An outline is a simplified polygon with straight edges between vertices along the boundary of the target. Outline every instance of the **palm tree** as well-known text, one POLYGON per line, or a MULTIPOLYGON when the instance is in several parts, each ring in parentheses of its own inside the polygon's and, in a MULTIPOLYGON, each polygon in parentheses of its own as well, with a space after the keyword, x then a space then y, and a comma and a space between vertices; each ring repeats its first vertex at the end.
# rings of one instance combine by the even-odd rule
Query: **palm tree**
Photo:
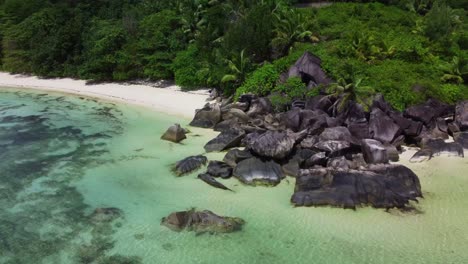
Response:
POLYGON ((464 61, 460 60, 457 56, 454 56, 451 62, 440 65, 440 67, 444 72, 445 74, 440 78, 444 82, 449 82, 453 83, 462 84, 464 81, 464 76, 468 76, 468 64, 464 61))
POLYGON ((245 55, 245 50, 246 49, 242 50, 239 56, 232 59, 230 59, 226 60, 230 73, 224 75, 222 79, 221 78, 221 83, 234 83, 234 85, 239 85, 244 81, 249 70, 251 66, 251 64, 250 59, 246 56, 245 55))
POLYGON ((361 104, 365 110, 368 110, 372 96, 375 92, 373 88, 369 86, 362 85, 362 81, 366 78, 358 77, 354 76, 351 80, 347 80, 343 78, 337 79, 339 80, 328 88, 329 97, 338 97, 339 99, 335 103, 339 112, 343 110, 346 105, 351 101, 361 104))
POLYGON ((310 30, 311 26, 310 21, 306 19, 304 15, 298 11, 294 9, 282 9, 276 10, 275 8, 274 12, 275 20, 275 28, 274 32, 276 36, 273 41, 275 47, 279 56, 285 55, 293 45, 296 42, 308 41, 311 40, 318 41, 318 38, 314 37, 312 31, 310 30))

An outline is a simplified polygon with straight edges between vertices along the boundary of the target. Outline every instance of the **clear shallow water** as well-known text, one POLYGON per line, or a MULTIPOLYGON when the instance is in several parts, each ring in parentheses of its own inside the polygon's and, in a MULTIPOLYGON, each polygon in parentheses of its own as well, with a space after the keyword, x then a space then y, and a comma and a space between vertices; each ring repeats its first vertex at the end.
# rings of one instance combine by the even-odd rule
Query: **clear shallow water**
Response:
MULTIPOLYGON (((186 125, 189 121, 136 107, 100 102, 90 99, 55 94, 27 93, 9 89, 0 92, 0 263, 405 263, 465 263, 468 259, 468 159, 438 158, 423 164, 406 164, 420 176, 425 198, 415 205, 416 211, 408 213, 362 208, 356 211, 331 208, 294 208, 288 203, 294 187, 294 179, 290 178, 274 188, 243 186, 234 179, 223 181, 234 193, 212 188, 196 178, 195 174, 180 178, 170 175, 170 165, 185 156, 203 153, 203 144, 215 135, 212 131, 192 128, 192 135, 180 145, 162 141, 158 138, 174 121, 186 125), (197 235, 187 232, 175 233, 159 225, 160 219, 173 211, 187 209, 192 207, 211 210, 222 215, 239 216, 247 221, 243 231, 226 235, 197 235), (124 216, 109 224, 94 224, 88 215, 97 207, 117 207, 123 211, 124 216)), ((219 153, 208 158, 222 158, 219 153)))

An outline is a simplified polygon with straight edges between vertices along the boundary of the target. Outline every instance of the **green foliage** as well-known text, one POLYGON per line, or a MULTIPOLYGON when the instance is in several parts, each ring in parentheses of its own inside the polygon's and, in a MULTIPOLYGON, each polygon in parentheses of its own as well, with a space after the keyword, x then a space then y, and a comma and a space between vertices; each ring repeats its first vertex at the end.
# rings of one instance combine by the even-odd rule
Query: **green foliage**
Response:
POLYGON ((437 87, 431 91, 430 90, 431 97, 437 98, 442 101, 451 104, 453 104, 461 100, 465 100, 468 99, 468 86, 464 85, 446 84, 444 84, 438 87, 437 87))
POLYGON ((291 103, 291 98, 285 95, 281 94, 274 93, 268 97, 273 107, 274 111, 279 112, 286 111, 288 107, 291 103))
POLYGON ((282 94, 286 95, 292 99, 302 99, 305 97, 306 91, 306 87, 305 85, 299 77, 292 77, 294 78, 290 78, 284 83, 278 84, 274 90, 272 91, 282 94))
POLYGON ((461 84, 464 82, 464 78, 466 79, 468 76, 468 58, 465 58, 461 59, 456 56, 454 56, 451 61, 452 62, 440 64, 440 68, 444 71, 444 75, 441 78, 442 82, 447 82, 452 83, 461 84))
POLYGON ((366 110, 369 108, 372 98, 376 91, 370 86, 363 85, 363 78, 361 77, 354 76, 353 79, 347 80, 343 78, 337 79, 339 80, 328 88, 328 92, 331 96, 340 97, 340 103, 338 106, 338 110, 341 111, 346 106, 349 101, 354 101, 362 105, 366 110))
POLYGON ((319 40, 313 36, 312 30, 314 27, 314 20, 307 16, 302 12, 298 10, 294 9, 283 9, 278 14, 274 14, 275 20, 275 37, 272 41, 273 57, 280 57, 286 55, 295 42, 311 41, 312 39, 319 40))
POLYGON ((144 66, 144 76, 153 80, 173 78, 173 74, 171 69, 173 61, 177 52, 185 48, 184 41, 184 36, 182 30, 180 29, 181 21, 174 11, 169 10, 165 10, 160 12, 147 16, 140 22, 140 37, 138 43, 138 54, 143 56, 142 59, 142 63, 144 66))
POLYGON ((426 36, 432 40, 441 40, 448 37, 456 28, 461 22, 458 15, 448 6, 442 2, 435 2, 432 8, 429 12, 425 18, 425 24, 426 22, 425 31, 426 36))
POLYGON ((267 63, 259 68, 255 71, 254 71, 252 75, 248 76, 246 80, 242 86, 237 89, 236 94, 236 98, 243 94, 251 93, 263 96, 270 94, 275 88, 280 76, 275 67, 271 64, 267 63))

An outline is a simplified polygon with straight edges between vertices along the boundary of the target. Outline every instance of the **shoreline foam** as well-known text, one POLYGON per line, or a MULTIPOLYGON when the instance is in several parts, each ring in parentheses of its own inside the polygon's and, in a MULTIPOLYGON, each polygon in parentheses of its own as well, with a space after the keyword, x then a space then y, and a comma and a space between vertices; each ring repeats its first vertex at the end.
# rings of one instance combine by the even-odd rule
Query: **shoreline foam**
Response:
POLYGON ((11 88, 30 89, 57 92, 91 97, 113 101, 148 107, 159 112, 180 116, 187 118, 192 118, 196 110, 204 106, 209 91, 205 90, 194 92, 182 92, 179 87, 174 85, 164 88, 154 87, 147 85, 108 83, 87 85, 85 80, 76 80, 67 78, 51 79, 41 79, 34 76, 14 75, 4 72, 0 72, 0 87, 11 88))

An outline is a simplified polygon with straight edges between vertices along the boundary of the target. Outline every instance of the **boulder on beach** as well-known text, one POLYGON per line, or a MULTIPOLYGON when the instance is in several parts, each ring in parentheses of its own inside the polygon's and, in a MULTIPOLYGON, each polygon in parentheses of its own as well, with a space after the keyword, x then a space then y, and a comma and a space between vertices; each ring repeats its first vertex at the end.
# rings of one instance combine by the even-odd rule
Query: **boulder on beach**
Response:
POLYGON ((376 140, 370 139, 365 139, 363 140, 362 141, 361 146, 365 161, 370 164, 381 163, 388 163, 389 159, 387 153, 387 148, 380 142, 376 140))
POLYGON ((190 156, 179 161, 173 166, 173 171, 177 176, 181 176, 195 171, 196 170, 197 170, 203 166, 208 162, 208 160, 205 156, 201 155, 196 155, 198 156, 190 156))
POLYGON ((383 143, 390 143, 401 134, 401 129, 388 115, 378 108, 374 108, 370 114, 369 125, 369 129, 371 137, 383 143))
POLYGON ((185 139, 186 139, 186 130, 182 128, 179 124, 175 124, 170 127, 167 130, 161 137, 162 140, 165 140, 170 141, 176 143, 178 143, 185 139))
POLYGON ((296 180, 296 184, 295 191, 290 201, 297 206, 322 206, 327 205, 348 208, 355 208, 362 205, 370 205, 377 208, 391 208, 395 207, 399 208, 404 207, 412 200, 422 197, 421 189, 418 177, 409 169, 401 165, 381 165, 370 166, 365 170, 341 170, 327 168, 302 170, 296 180))
POLYGON ((215 138, 209 141, 204 147, 204 149, 208 152, 217 152, 225 150, 231 148, 240 146, 241 142, 245 135, 245 131, 241 129, 237 128, 231 128, 233 129, 226 130, 222 132, 215 138))
POLYGON ((199 211, 193 210, 176 212, 172 213, 166 217, 162 218, 161 225, 165 226, 174 231, 180 232, 184 230, 191 231, 198 233, 229 233, 241 230, 242 226, 246 223, 242 218, 221 216, 207 210, 199 211))
POLYGON ((217 103, 213 105, 207 104, 204 108, 197 110, 195 114, 194 119, 191 121, 190 126, 205 128, 212 128, 218 123, 221 121, 221 112, 220 107, 217 103))
POLYGON ((262 157, 277 159, 282 159, 288 156, 291 152, 295 144, 296 140, 285 132, 273 131, 268 131, 260 135, 247 142, 247 147, 251 150, 257 154, 262 157))
POLYGON ((249 185, 258 185, 273 186, 278 184, 284 177, 281 166, 273 161, 265 161, 257 157, 253 157, 248 159, 240 161, 235 168, 232 174, 243 183, 249 185))

